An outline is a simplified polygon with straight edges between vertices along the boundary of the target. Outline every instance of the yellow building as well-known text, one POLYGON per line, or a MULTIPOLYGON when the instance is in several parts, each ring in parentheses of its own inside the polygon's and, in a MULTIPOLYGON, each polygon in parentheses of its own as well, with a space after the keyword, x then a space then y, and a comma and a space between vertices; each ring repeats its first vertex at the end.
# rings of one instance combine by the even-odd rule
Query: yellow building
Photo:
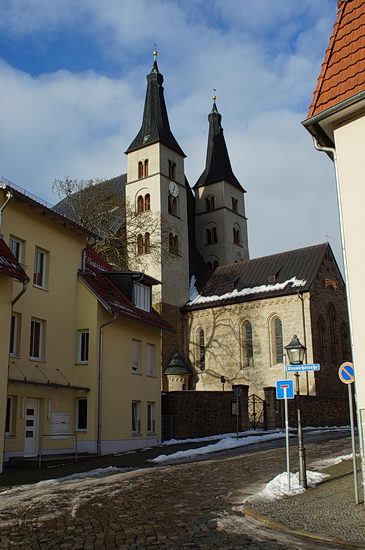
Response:
POLYGON ((26 275, 13 282, 6 274, 1 276, 1 295, 2 389, 8 381, 8 394, 0 396, 1 427, 6 424, 4 460, 14 457, 30 457, 42 454, 73 452, 76 438, 78 451, 104 453, 124 450, 157 443, 160 439, 160 366, 157 362, 160 354, 161 330, 169 330, 168 326, 151 307, 151 286, 158 282, 139 273, 116 273, 89 246, 97 237, 78 224, 59 214, 28 193, 7 182, 3 182, 0 192, 0 205, 3 205, 1 230, 17 262, 23 265, 30 280, 28 288, 11 308, 11 299, 20 295, 26 275))

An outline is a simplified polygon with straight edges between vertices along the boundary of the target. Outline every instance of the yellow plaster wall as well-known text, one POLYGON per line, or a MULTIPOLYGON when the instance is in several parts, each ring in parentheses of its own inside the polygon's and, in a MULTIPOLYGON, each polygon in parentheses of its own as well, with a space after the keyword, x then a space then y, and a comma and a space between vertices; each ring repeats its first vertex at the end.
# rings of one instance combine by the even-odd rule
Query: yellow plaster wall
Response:
MULTIPOLYGON (((0 350, 0 374, 2 383, 0 385, 0 434, 4 434, 5 425, 7 394, 7 385, 3 382, 7 380, 8 372, 9 344, 10 338, 10 318, 11 312, 12 290, 13 283, 10 277, 0 274, 0 350)), ((3 466, 4 442, 4 438, 0 436, 0 474, 2 471, 3 466)))

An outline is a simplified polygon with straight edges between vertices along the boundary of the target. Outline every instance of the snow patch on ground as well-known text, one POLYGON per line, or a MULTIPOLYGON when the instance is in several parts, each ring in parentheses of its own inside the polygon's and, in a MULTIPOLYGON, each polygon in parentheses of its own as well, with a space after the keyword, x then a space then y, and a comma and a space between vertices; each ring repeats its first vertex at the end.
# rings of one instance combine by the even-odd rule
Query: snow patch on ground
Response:
MULTIPOLYGON (((339 463, 346 460, 351 460, 353 456, 352 452, 350 454, 332 457, 327 459, 318 460, 312 464, 314 468, 321 470, 327 468, 331 466, 339 463)), ((356 457, 360 456, 361 455, 357 454, 356 457)))
MULTIPOLYGON (((288 496, 292 496, 306 491, 299 483, 299 473, 290 473, 290 484, 291 488, 289 492, 288 487, 288 477, 287 472, 283 472, 274 478, 266 485, 264 489, 255 495, 255 498, 262 498, 268 500, 273 500, 282 498, 288 496)), ((307 481, 308 487, 313 487, 324 480, 325 478, 330 477, 329 474, 308 470, 307 471, 307 481)))

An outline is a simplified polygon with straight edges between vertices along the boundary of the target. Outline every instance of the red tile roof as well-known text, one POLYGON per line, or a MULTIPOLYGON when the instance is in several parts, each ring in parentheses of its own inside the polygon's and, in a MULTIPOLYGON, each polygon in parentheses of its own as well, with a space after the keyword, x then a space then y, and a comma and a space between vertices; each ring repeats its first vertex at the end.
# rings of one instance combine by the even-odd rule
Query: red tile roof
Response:
POLYGON ((365 90, 365 0, 339 0, 337 17, 317 83, 312 102, 309 108, 307 118, 312 117, 354 95, 365 90))
POLYGON ((0 273, 7 275, 20 281, 29 281, 29 278, 26 274, 24 270, 2 238, 0 240, 0 273))
POLYGON ((92 249, 87 249, 86 254, 85 269, 80 273, 80 277, 101 302, 114 313, 122 315, 132 320, 138 321, 155 327, 161 330, 175 332, 173 328, 153 309, 149 312, 139 309, 129 300, 123 294, 102 272, 109 272, 116 271, 100 255, 92 249))

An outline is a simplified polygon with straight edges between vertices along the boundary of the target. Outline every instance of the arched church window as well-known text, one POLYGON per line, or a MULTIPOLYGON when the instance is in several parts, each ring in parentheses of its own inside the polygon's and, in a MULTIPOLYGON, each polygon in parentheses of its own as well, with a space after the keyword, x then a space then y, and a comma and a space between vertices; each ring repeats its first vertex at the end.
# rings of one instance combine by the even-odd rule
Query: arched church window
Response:
POLYGON ((217 268, 219 265, 218 260, 214 260, 213 263, 213 268, 217 268))
POLYGON ((143 164, 140 160, 140 162, 138 162, 138 179, 144 178, 143 177, 143 164))
POLYGON ((150 233, 148 232, 145 233, 144 242, 144 249, 145 253, 149 253, 151 252, 151 248, 150 233))
POLYGON ((144 252, 144 239, 142 234, 139 234, 137 237, 137 250, 138 254, 143 254, 144 252))
POLYGON ((148 160, 147 158, 144 162, 144 177, 147 177, 148 175, 148 160))
POLYGON ((283 363, 283 355, 284 351, 283 344, 283 336, 282 321, 278 316, 274 316, 271 320, 270 325, 271 348, 272 354, 272 364, 283 363))
POLYGON ((234 227, 233 230, 233 240, 234 244, 240 245, 240 229, 238 227, 234 227))
POLYGON ((171 233, 169 233, 169 252, 172 253, 173 253, 174 245, 174 241, 173 234, 171 233))
POLYGON ((205 370, 205 337, 203 329, 199 329, 197 334, 198 338, 198 362, 200 369, 201 370, 205 370))
POLYGON ((149 193, 145 195, 144 200, 144 207, 145 211, 149 211, 150 209, 150 195, 149 193))
POLYGON ((329 326, 330 340, 331 358, 334 363, 338 362, 337 361, 336 334, 336 315, 334 307, 331 303, 328 307, 327 316, 328 314, 328 324, 329 326))
POLYGON ((179 255, 179 239, 177 235, 175 235, 174 240, 174 253, 175 255, 179 255))
POLYGON ((233 212, 237 212, 238 208, 238 200, 236 198, 232 197, 232 208, 233 212))
POLYGON ((243 366, 253 366, 253 337, 252 326, 250 322, 247 320, 243 322, 241 329, 242 354, 243 366))
POLYGON ((137 212, 140 213, 144 211, 144 200, 142 195, 139 195, 137 199, 137 212))
POLYGON ((320 316, 317 321, 318 347, 319 345, 318 353, 319 361, 320 363, 324 363, 326 355, 325 352, 325 324, 323 318, 320 316))
POLYGON ((217 230, 215 226, 212 229, 212 243, 217 243, 218 239, 217 238, 217 230))
POLYGON ((177 215, 177 209, 178 201, 177 197, 172 197, 174 196, 170 195, 168 197, 168 212, 173 215, 177 215))
POLYGON ((205 205, 206 211, 210 211, 215 209, 215 199, 214 195, 209 195, 209 196, 205 198, 205 205))
POLYGON ((170 160, 168 161, 169 167, 169 177, 171 180, 175 180, 176 178, 176 163, 170 160))
POLYGON ((206 229, 206 244, 211 244, 212 242, 212 236, 211 231, 208 227, 208 229, 206 229))
POLYGON ((205 205, 206 211, 209 211, 210 209, 210 201, 209 197, 206 197, 205 200, 205 205))

